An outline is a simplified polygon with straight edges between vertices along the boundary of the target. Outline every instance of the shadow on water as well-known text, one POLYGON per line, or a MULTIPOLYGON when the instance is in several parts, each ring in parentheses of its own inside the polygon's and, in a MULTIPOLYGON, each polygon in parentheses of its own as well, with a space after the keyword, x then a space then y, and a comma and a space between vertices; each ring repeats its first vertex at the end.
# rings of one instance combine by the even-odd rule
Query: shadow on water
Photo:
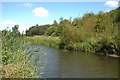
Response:
POLYGON ((80 52, 81 51, 67 51, 55 49, 44 46, 33 45, 29 45, 28 48, 29 48, 28 51, 30 51, 33 55, 38 54, 40 55, 38 60, 35 63, 37 67, 43 67, 38 71, 38 75, 43 77, 46 78, 117 78, 118 76, 118 59, 116 59, 104 56, 92 54, 80 52))

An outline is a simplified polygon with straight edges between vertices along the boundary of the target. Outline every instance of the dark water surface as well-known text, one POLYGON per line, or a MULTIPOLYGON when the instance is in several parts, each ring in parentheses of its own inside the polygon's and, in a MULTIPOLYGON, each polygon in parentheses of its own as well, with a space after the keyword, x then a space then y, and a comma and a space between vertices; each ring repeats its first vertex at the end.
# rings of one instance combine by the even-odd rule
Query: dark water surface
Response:
POLYGON ((38 68, 40 68, 40 70, 38 70, 38 75, 43 77, 46 78, 117 78, 118 76, 118 59, 116 59, 104 56, 97 55, 93 54, 85 53, 78 51, 70 51, 60 50, 52 48, 51 48, 44 46, 33 45, 29 45, 28 47, 30 52, 34 55, 37 55, 38 58, 35 63, 38 68))

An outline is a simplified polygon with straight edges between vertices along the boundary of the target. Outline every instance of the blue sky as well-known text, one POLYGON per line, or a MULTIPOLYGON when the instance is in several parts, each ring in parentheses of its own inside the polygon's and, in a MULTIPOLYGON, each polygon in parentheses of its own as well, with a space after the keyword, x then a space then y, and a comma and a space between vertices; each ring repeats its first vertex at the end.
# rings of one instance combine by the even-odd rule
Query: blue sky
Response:
POLYGON ((24 29, 24 31, 33 25, 40 24, 38 25, 46 24, 50 24, 55 20, 59 21, 60 17, 62 17, 68 19, 71 17, 73 18, 80 17, 84 15, 86 13, 92 12, 96 14, 100 11, 104 11, 105 12, 115 9, 117 6, 117 1, 116 3, 110 2, 30 2, 32 3, 28 2, 3 2, 2 5, 2 20, 0 20, 0 29, 5 29, 3 28, 10 27, 10 29, 13 25, 18 24, 20 25, 20 29, 21 33, 24 29))

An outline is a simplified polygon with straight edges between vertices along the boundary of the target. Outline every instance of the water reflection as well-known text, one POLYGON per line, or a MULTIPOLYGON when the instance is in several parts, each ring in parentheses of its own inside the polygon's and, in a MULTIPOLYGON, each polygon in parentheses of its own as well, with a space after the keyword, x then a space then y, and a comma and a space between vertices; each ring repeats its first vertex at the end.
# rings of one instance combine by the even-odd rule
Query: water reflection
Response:
POLYGON ((80 52, 81 51, 67 51, 59 50, 51 48, 45 47, 47 46, 30 45, 29 47, 29 51, 38 54, 40 54, 38 61, 36 62, 36 66, 39 67, 44 66, 44 68, 43 68, 38 71, 38 75, 39 75, 46 78, 114 78, 118 77, 118 60, 116 59, 111 58, 103 56, 80 52))

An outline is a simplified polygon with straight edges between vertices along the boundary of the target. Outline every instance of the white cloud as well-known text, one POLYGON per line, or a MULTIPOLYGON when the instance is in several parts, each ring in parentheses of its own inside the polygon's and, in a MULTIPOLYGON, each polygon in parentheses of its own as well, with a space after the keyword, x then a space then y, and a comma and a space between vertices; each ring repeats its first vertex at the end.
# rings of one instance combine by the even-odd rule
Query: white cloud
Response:
POLYGON ((32 12, 33 12, 35 16, 42 17, 46 17, 50 14, 48 14, 48 10, 44 9, 46 8, 40 7, 35 8, 32 12))
POLYGON ((9 25, 16 24, 16 23, 10 20, 6 20, 0 23, 0 24, 4 24, 9 25))
POLYGON ((114 7, 114 8, 118 7, 118 1, 108 1, 104 4, 110 7, 114 7))
POLYGON ((25 7, 32 7, 34 5, 31 3, 26 3, 22 5, 25 7))
POLYGON ((108 10, 105 12, 110 12, 112 10, 108 10))
POLYGON ((0 22, 1 27, 0 25, 0 30, 2 30, 8 28, 9 28, 9 30, 11 25, 13 27, 16 23, 14 21, 8 20, 4 20, 6 21, 0 22))
POLYGON ((15 22, 11 20, 6 20, 1 22, 0 23, 0 30, 3 30, 7 28, 8 30, 12 30, 12 27, 17 24, 19 25, 19 30, 21 34, 23 31, 27 31, 25 30, 27 29, 31 26, 29 25, 26 24, 26 25, 22 23, 18 22, 15 22))

